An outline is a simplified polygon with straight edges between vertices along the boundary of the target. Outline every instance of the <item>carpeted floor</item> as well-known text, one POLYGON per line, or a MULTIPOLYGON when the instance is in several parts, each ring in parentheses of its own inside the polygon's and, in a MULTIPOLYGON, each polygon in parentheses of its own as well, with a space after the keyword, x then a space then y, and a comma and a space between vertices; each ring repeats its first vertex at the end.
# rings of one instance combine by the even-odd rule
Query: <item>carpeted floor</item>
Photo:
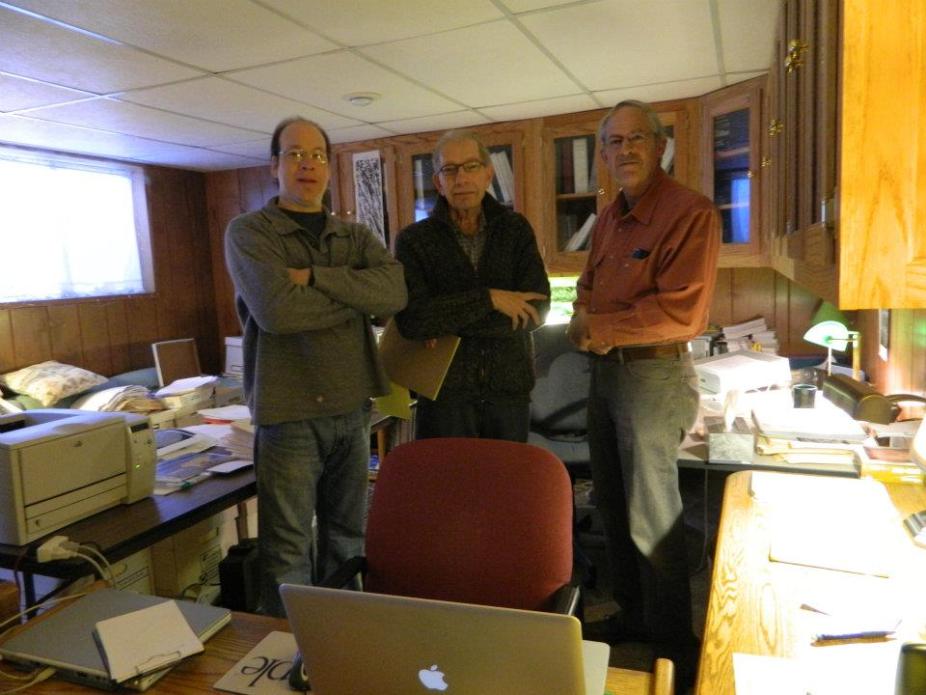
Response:
MULTIPOLYGON (((702 470, 684 469, 679 473, 687 531, 689 564, 692 572, 691 581, 693 625, 696 635, 702 636, 710 585, 712 566, 711 561, 725 475, 716 471, 707 476, 702 470)), ((593 623, 603 619, 617 610, 617 605, 610 596, 608 574, 604 566, 604 542, 594 514, 590 509, 588 499, 592 483, 579 480, 576 485, 577 509, 581 520, 586 513, 592 515, 579 525, 584 528, 579 537, 580 548, 595 569, 595 586, 583 588, 585 623, 593 623)), ((629 642, 611 647, 610 666, 647 671, 652 669, 653 651, 650 644, 629 642)))

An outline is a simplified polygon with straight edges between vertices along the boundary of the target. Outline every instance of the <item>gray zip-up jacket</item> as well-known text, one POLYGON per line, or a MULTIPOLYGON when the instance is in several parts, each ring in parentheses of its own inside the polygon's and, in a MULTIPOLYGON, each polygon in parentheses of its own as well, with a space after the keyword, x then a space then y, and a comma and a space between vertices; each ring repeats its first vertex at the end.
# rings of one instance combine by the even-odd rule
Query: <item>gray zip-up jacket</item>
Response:
POLYGON ((329 216, 316 248, 309 240, 309 233, 279 209, 275 197, 261 210, 240 215, 229 223, 225 237, 225 260, 236 289, 236 307, 243 329, 244 389, 254 424, 265 425, 347 413, 363 405, 369 397, 389 392, 389 382, 380 362, 371 325, 371 316, 387 317, 405 307, 407 296, 402 267, 365 226, 329 216), (286 268, 312 268, 310 287, 292 283, 286 268))

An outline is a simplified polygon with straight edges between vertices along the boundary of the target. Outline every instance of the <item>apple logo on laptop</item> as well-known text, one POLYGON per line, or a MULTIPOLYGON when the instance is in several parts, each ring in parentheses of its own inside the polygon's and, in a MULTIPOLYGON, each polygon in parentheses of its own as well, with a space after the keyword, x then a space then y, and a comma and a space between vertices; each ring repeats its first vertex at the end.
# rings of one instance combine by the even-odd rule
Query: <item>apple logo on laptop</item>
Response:
POLYGON ((445 674, 439 670, 437 665, 435 664, 428 669, 423 669, 419 670, 418 675, 420 681, 429 690, 443 691, 447 689, 448 685, 444 680, 445 674))

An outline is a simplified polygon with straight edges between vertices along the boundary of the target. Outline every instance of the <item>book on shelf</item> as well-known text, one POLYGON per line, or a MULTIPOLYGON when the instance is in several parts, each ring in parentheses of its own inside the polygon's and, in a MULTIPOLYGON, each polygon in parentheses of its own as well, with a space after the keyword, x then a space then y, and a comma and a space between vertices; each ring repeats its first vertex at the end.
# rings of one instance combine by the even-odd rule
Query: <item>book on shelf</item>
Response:
POLYGON ((575 192, 573 162, 573 149, 569 139, 559 140, 557 149, 559 155, 558 159, 560 167, 559 175, 558 179, 559 183, 559 188, 558 192, 561 194, 571 194, 575 192))
POLYGON ((661 159, 661 168, 667 172, 671 172, 674 163, 675 149, 675 138, 669 137, 666 141, 666 147, 661 159))
POLYGON ((578 137, 573 139, 572 144, 574 193, 584 193, 589 191, 589 168, 588 143, 585 137, 578 137))
POLYGON ((420 157, 413 160, 414 171, 415 201, 423 201, 425 197, 424 174, 424 160, 420 157))
POLYGON ((587 248, 591 230, 597 217, 596 213, 591 213, 579 229, 572 234, 563 251, 578 251, 587 248))
POLYGON ((514 197, 514 181, 513 174, 507 154, 503 151, 493 152, 490 155, 495 173, 495 176, 501 196, 501 202, 508 204, 513 203, 514 197))
POLYGON ((760 317, 755 319, 722 327, 723 336, 727 339, 745 337, 757 332, 766 331, 768 328, 764 318, 760 317))

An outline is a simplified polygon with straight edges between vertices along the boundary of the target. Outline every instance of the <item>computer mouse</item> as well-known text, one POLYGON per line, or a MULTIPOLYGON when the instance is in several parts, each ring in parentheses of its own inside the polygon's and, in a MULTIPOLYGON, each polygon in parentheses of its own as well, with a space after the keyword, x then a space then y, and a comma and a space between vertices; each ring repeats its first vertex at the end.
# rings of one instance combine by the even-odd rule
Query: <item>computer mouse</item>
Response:
POLYGON ((293 664, 289 672, 288 683, 290 689, 296 691, 305 692, 311 689, 301 652, 297 652, 293 659, 293 664))

